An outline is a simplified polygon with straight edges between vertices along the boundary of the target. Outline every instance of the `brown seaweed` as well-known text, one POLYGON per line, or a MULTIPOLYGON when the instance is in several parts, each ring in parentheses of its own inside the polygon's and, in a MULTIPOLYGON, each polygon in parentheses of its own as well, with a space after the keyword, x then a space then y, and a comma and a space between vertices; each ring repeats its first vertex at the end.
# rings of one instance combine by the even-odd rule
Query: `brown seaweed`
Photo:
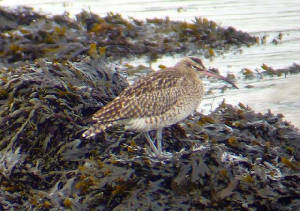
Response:
POLYGON ((74 61, 82 58, 82 56, 111 57, 115 59, 126 57, 147 56, 152 60, 166 54, 185 53, 195 53, 209 57, 216 56, 215 48, 221 53, 232 46, 239 47, 243 45, 251 45, 256 44, 256 37, 251 36, 247 33, 238 31, 232 27, 224 28, 205 18, 197 18, 191 23, 176 21, 172 21, 168 18, 162 19, 148 19, 145 21, 133 19, 124 19, 120 14, 109 13, 103 17, 84 11, 77 15, 75 20, 69 18, 65 15, 51 17, 47 17, 39 14, 28 8, 20 8, 17 10, 10 10, 0 7, 0 28, 0 62, 8 66, 12 63, 18 62, 31 61, 41 58, 50 58, 55 60, 70 59, 74 61))
MULTIPOLYGON (((225 29, 204 18, 196 18, 194 23, 176 22, 168 19, 126 20, 119 15, 110 13, 105 18, 86 12, 79 13, 76 21, 68 19, 66 16, 44 17, 27 8, 11 11, 0 9, 0 28, 0 210, 295 210, 299 208, 300 202, 299 194, 300 138, 299 130, 283 120, 283 115, 275 115, 270 112, 264 114, 256 113, 242 104, 236 107, 223 103, 209 115, 196 114, 164 131, 164 149, 174 154, 173 158, 168 160, 157 160, 149 157, 147 145, 140 133, 125 131, 123 127, 114 127, 92 140, 86 140, 81 137, 82 132, 89 126, 89 117, 97 110, 115 97, 128 85, 113 64, 114 59, 126 56, 148 55, 152 60, 166 53, 196 51, 200 46, 209 56, 214 56, 214 49, 229 46, 251 45, 254 38, 231 27, 225 29), (152 35, 157 32, 158 38, 152 35)), ((273 69, 266 72, 278 75, 273 69)), ((299 67, 292 70, 299 73, 299 67)), ((133 74, 137 70, 132 68, 133 74)))

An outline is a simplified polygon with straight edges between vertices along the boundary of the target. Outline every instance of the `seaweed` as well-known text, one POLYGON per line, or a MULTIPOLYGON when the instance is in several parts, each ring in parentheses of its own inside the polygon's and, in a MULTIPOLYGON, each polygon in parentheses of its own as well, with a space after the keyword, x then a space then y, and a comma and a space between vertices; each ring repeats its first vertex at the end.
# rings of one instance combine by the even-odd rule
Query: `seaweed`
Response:
POLYGON ((92 56, 111 57, 114 59, 119 59, 125 57, 147 56, 152 60, 166 54, 185 53, 195 53, 204 55, 208 57, 212 57, 229 49, 230 46, 255 45, 257 38, 243 32, 237 30, 232 27, 224 28, 205 18, 196 18, 192 23, 169 20, 169 18, 161 19, 156 18, 143 21, 132 18, 128 19, 123 18, 120 14, 109 13, 103 17, 84 11, 77 15, 75 20, 69 18, 65 15, 51 17, 47 17, 39 14, 28 8, 20 8, 16 10, 10 10, 0 7, 0 13, 1 23, 11 23, 0 26, 1 31, 0 36, 0 62, 11 67, 11 63, 29 61, 42 58, 51 58, 54 60, 63 60, 67 59, 75 61, 87 55, 92 56), (11 17, 16 18, 13 24, 11 17))
MULTIPOLYGON (((164 149, 174 154, 171 159, 159 160, 149 156, 149 149, 140 133, 124 130, 123 126, 115 126, 91 140, 83 139, 81 135, 89 126, 90 116, 100 108, 118 95, 128 84, 114 64, 118 59, 125 57, 148 56, 150 61, 168 53, 180 53, 197 52, 211 57, 230 46, 250 45, 256 43, 256 38, 230 27, 225 29, 204 18, 196 18, 193 23, 173 21, 168 18, 147 20, 125 19, 119 14, 108 13, 104 18, 88 12, 79 13, 76 20, 69 19, 66 15, 50 17, 43 16, 26 7, 13 11, 0 9, 0 30, 0 195, 0 210, 296 210, 299 206, 300 135, 299 130, 283 120, 283 115, 275 115, 270 112, 264 114, 256 113, 242 104, 236 107, 223 103, 208 115, 198 113, 175 125, 164 129, 164 149)), ((126 67, 130 76, 143 71, 148 72, 152 70, 142 66, 132 67, 127 63, 126 67)), ((267 72, 259 75, 279 75, 277 71, 265 65, 263 67, 267 72)), ((282 73, 299 73, 299 64, 294 66, 282 73)), ((256 74, 250 70, 244 70, 244 76, 256 74)))

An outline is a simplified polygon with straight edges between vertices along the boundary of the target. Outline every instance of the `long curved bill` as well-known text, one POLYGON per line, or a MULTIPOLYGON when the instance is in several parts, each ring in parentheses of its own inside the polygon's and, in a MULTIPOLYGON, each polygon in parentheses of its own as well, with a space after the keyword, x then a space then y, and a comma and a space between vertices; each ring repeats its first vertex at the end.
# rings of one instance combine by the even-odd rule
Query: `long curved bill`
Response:
POLYGON ((230 84, 235 88, 239 89, 232 81, 227 78, 226 78, 223 76, 211 71, 207 70, 202 70, 202 74, 203 73, 208 76, 217 78, 222 80, 225 81, 230 84))

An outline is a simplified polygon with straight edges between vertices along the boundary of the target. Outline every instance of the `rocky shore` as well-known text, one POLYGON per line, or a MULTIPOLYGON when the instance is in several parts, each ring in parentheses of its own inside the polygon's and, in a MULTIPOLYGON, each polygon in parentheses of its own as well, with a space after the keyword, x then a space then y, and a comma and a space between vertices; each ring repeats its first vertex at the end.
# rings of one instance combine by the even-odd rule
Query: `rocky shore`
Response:
MULTIPOLYGON (((120 60, 144 56, 151 62, 161 56, 181 53, 185 55, 194 54, 207 57, 215 56, 232 49, 259 43, 259 39, 231 27, 223 28, 204 18, 196 18, 193 23, 173 21, 168 19, 128 20, 111 13, 104 17, 86 12, 79 13, 74 21, 65 15, 49 17, 39 14, 28 8, 21 8, 14 10, 0 7, 0 210, 297 210, 300 205, 300 186, 299 182, 300 156, 299 130, 289 123, 284 121, 282 115, 256 113, 242 104, 236 107, 223 103, 209 115, 195 114, 184 121, 164 130, 164 149, 174 154, 173 158, 168 160, 159 160, 149 157, 147 145, 140 133, 126 131, 121 127, 112 128, 91 141, 84 139, 80 135, 88 128, 90 115, 116 97, 128 84, 125 76, 130 75, 117 65, 120 60)), ((299 73, 299 66, 295 65, 286 70, 275 70, 265 65, 264 75, 294 74, 299 73)), ((248 70, 242 70, 245 78, 255 74, 248 70)))

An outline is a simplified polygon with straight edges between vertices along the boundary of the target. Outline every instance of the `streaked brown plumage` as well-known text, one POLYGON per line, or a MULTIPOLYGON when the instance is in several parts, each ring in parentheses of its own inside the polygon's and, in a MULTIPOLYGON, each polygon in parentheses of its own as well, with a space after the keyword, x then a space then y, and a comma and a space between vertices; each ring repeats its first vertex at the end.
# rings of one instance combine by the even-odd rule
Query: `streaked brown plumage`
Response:
POLYGON ((204 91, 203 84, 199 76, 204 75, 214 76, 235 85, 223 77, 214 73, 207 71, 200 59, 193 57, 186 57, 173 67, 164 69, 156 72, 151 73, 139 79, 132 85, 126 88, 119 96, 95 113, 92 118, 96 123, 83 133, 83 137, 92 137, 110 127, 116 124, 124 124, 127 129, 145 132, 153 130, 157 130, 157 149, 150 138, 148 133, 146 133, 146 138, 157 157, 162 155, 161 144, 161 138, 162 128, 172 125, 184 119, 195 111, 201 101, 204 91))

